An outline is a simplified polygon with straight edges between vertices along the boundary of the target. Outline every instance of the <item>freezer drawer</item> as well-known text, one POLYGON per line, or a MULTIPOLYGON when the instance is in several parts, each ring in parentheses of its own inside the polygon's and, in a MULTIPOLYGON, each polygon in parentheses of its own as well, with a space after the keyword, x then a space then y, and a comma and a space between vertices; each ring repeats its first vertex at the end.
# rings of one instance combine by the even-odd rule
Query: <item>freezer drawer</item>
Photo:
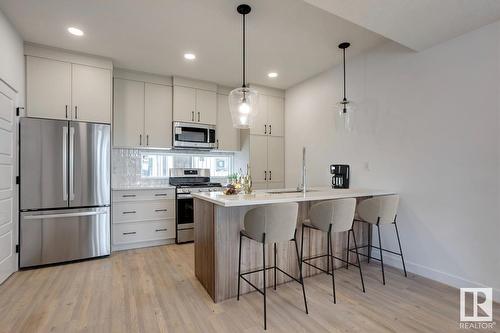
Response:
POLYGON ((37 212, 22 212, 20 220, 20 267, 26 267, 49 264, 106 255, 110 255, 110 221, 109 206, 100 208, 80 209, 71 209, 37 212))

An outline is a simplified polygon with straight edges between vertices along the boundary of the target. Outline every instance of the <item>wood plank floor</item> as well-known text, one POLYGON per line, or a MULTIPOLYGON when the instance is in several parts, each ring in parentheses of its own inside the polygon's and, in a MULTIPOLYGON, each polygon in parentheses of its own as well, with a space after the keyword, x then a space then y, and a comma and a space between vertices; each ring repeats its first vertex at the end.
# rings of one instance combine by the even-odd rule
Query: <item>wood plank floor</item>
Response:
MULTIPOLYGON (((262 297, 257 293, 245 294, 238 303, 234 298, 215 305, 194 276, 194 257, 192 244, 182 245, 171 245, 118 252, 107 258, 19 272, 10 277, 0 288, 0 332, 242 332, 262 332, 262 297)), ((336 271, 337 305, 333 304, 331 293, 331 279, 323 274, 306 279, 306 291, 308 298, 310 315, 304 313, 300 284, 290 283, 279 286, 277 291, 268 288, 268 332, 464 332, 459 328, 459 290, 413 275, 405 279, 399 271, 389 268, 386 273, 387 285, 382 285, 378 264, 364 264, 366 294, 361 293, 358 272, 354 269, 340 269, 336 271)), ((500 320, 500 306, 495 303, 494 320, 500 320)))

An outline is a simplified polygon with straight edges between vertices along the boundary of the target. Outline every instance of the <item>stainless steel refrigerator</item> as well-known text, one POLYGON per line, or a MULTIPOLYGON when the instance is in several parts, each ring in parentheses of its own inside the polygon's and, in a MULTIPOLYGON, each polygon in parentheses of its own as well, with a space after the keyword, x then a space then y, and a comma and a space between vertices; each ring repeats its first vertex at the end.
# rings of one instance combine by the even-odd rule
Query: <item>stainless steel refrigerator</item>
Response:
POLYGON ((102 124, 56 120, 29 118, 21 118, 20 126, 20 267, 26 267, 42 265, 100 256, 109 255, 110 249, 110 126, 102 124))

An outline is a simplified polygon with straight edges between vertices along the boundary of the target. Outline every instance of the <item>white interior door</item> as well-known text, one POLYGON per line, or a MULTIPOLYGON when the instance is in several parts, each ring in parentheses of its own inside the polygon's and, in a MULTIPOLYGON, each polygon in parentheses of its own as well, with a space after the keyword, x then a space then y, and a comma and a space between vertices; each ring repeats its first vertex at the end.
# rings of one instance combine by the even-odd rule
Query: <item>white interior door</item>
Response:
POLYGON ((15 249, 17 238, 16 216, 15 212, 17 209, 15 184, 16 166, 16 151, 15 98, 16 94, 0 80, 0 283, 9 277, 13 272, 17 270, 17 257, 15 249))

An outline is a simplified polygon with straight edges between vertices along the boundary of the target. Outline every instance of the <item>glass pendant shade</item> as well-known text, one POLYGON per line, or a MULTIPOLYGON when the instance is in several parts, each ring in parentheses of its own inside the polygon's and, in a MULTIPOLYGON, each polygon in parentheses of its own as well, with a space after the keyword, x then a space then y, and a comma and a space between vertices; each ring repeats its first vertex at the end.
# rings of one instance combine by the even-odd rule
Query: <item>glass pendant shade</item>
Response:
POLYGON ((258 100, 259 96, 256 90, 246 87, 241 87, 235 89, 230 92, 229 97, 229 107, 232 119, 233 127, 243 129, 248 129, 253 127, 254 121, 258 112, 258 100))
POLYGON ((340 128, 345 130, 345 131, 349 132, 353 131, 354 127, 355 105, 352 101, 343 100, 338 103, 338 117, 337 122, 340 128))

